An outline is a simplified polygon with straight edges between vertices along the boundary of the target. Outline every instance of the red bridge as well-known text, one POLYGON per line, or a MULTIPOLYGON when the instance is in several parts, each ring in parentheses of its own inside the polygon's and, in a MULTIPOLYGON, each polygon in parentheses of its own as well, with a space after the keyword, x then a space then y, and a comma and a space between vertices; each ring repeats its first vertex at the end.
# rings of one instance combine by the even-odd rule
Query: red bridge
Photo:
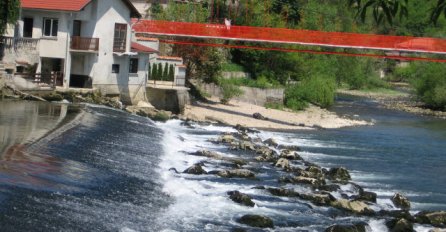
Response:
POLYGON ((352 56, 364 56, 408 60, 423 60, 441 62, 446 62, 446 59, 435 58, 427 55, 446 54, 446 40, 435 38, 379 35, 351 33, 329 32, 275 28, 256 27, 244 26, 234 26, 219 24, 209 24, 178 22, 147 20, 142 20, 134 24, 133 29, 138 33, 145 33, 153 35, 176 37, 183 38, 183 40, 172 41, 164 40, 162 42, 181 44, 187 44, 201 46, 209 46, 239 48, 246 48, 266 50, 272 50, 292 52, 303 52, 325 54, 334 54, 352 56), (195 38, 227 40, 275 44, 277 47, 267 47, 210 43, 201 43, 184 41, 184 38, 195 38), (334 51, 307 50, 283 48, 276 45, 301 45, 325 47, 360 49, 359 53, 350 53, 334 51), (366 50, 377 50, 386 52, 381 54, 366 52, 366 50), (417 56, 406 56, 410 53, 414 53, 417 56), (397 53, 399 55, 389 55, 389 51, 393 54, 397 53))

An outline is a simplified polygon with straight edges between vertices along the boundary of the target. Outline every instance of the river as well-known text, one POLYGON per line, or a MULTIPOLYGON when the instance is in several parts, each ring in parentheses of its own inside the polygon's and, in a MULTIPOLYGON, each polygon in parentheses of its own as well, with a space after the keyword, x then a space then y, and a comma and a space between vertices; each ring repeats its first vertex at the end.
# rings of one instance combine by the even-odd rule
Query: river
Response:
MULTIPOLYGON (((230 128, 210 125, 184 126, 178 119, 164 123, 154 123, 150 120, 108 108, 93 105, 77 106, 17 101, 0 101, 0 153, 0 231, 230 231, 236 228, 243 228, 249 231, 258 231, 237 223, 237 218, 249 213, 267 215, 274 220, 276 231, 322 231, 332 224, 341 223, 367 222, 371 231, 385 231, 384 220, 349 216, 327 207, 316 207, 302 200, 271 196, 263 190, 252 188, 259 185, 278 187, 277 179, 283 174, 268 163, 250 163, 247 167, 257 173, 258 180, 225 179, 211 175, 192 176, 168 171, 172 167, 182 171, 195 163, 204 161, 205 170, 215 170, 227 167, 227 163, 186 154, 202 149, 217 151, 230 156, 247 158, 248 153, 229 151, 225 146, 211 143, 208 139, 215 138, 222 132, 234 130, 230 128), (238 190, 252 196, 257 207, 251 208, 238 205, 228 199, 226 191, 238 190)), ((383 208, 393 209, 389 198, 396 192, 402 192, 412 201, 413 211, 426 210, 446 210, 446 154, 446 121, 385 109, 373 101, 361 99, 340 98, 333 110, 339 113, 375 122, 374 126, 357 127, 328 130, 284 132, 263 132, 253 135, 265 139, 273 137, 281 143, 298 145, 302 148, 301 157, 325 167, 343 166, 351 171, 353 181, 378 194, 378 204, 383 208)), ((427 227, 416 225, 417 231, 427 231, 427 227)))

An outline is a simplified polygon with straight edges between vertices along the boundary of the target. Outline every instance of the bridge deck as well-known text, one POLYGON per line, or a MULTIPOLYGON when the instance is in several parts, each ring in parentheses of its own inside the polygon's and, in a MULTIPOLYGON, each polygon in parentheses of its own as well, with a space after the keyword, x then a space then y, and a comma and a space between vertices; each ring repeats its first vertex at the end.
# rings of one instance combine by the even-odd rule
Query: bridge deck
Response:
POLYGON ((259 42, 308 45, 317 46, 346 48, 367 49, 402 52, 417 52, 437 54, 446 54, 446 40, 436 38, 396 36, 350 33, 313 31, 307 30, 299 30, 279 28, 251 27, 247 26, 232 26, 228 27, 224 25, 178 22, 147 20, 142 20, 134 25, 133 29, 139 33, 146 33, 154 35, 163 35, 184 37, 218 39, 259 42))

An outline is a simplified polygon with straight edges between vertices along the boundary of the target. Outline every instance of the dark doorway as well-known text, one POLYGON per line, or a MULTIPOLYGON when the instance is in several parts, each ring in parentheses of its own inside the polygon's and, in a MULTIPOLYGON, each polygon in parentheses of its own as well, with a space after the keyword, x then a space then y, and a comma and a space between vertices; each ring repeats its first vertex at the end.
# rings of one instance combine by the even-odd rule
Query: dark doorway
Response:
POLYGON ((63 59, 51 58, 42 58, 41 75, 41 82, 49 84, 53 84, 58 86, 62 86, 63 84, 63 63, 64 63, 63 59))
POLYGON ((79 20, 74 20, 73 23, 73 36, 81 36, 81 21, 79 20))
POLYGON ((24 24, 23 29, 23 37, 28 38, 32 38, 33 32, 33 28, 34 22, 33 18, 24 18, 23 20, 24 24))

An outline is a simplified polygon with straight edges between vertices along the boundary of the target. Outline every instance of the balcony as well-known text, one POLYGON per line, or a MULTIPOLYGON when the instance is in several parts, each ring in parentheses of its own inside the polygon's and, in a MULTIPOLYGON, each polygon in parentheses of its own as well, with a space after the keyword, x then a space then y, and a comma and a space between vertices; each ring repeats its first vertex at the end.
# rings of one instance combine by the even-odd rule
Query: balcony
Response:
POLYGON ((17 52, 19 50, 26 50, 28 51, 37 50, 39 42, 39 39, 31 38, 17 38, 13 37, 1 36, 0 39, 0 46, 1 46, 6 50, 17 52))
POLYGON ((71 44, 70 49, 75 51, 92 52, 98 52, 99 48, 99 38, 91 38, 85 37, 73 36, 71 39, 71 44))

